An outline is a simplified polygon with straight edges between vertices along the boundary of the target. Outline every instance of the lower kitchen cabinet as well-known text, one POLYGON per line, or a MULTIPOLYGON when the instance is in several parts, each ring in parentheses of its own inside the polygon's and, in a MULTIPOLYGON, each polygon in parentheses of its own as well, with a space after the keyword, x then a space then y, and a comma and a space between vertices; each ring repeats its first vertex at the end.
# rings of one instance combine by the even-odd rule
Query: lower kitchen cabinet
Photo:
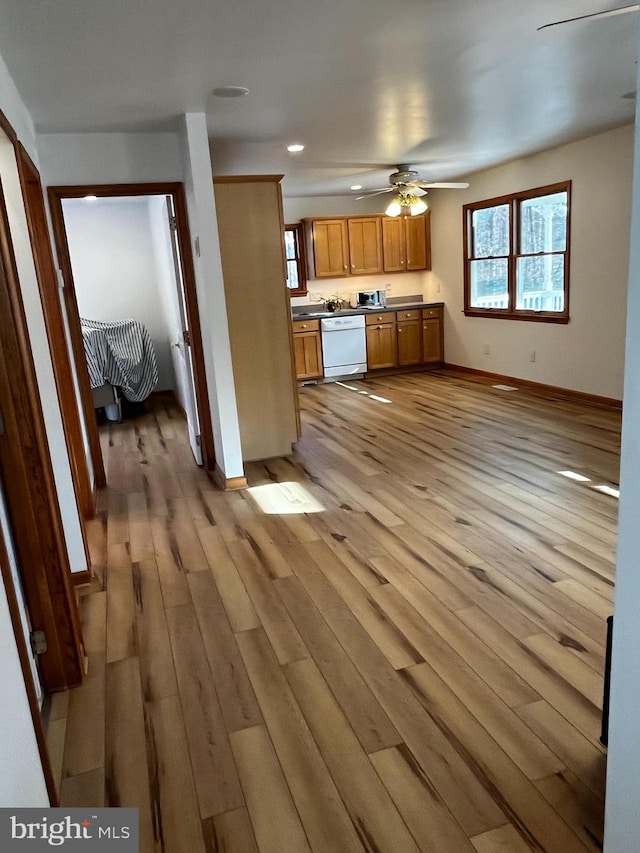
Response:
POLYGON ((318 378, 323 375, 323 368, 320 327, 319 320, 313 321, 293 321, 293 341, 296 378, 300 380, 318 378))
POLYGON ((397 347, 396 318, 394 313, 383 313, 374 315, 366 315, 367 368, 370 370, 393 367, 397 366, 397 347))
POLYGON ((419 309, 414 310, 400 311, 396 313, 396 324, 398 357, 397 362, 399 366, 419 365, 422 361, 422 344, 421 313, 419 309))
POLYGON ((443 319, 442 308, 428 308, 422 309, 422 360, 425 364, 442 362, 444 358, 443 323, 443 319))

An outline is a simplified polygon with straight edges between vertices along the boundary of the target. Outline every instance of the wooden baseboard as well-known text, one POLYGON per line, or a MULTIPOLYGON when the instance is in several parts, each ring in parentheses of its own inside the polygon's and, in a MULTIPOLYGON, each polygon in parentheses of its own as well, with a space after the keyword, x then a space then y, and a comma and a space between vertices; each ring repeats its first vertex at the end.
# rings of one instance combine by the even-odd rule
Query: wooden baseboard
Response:
POLYGON ((247 487, 247 481, 245 476, 240 477, 226 478, 224 473, 216 463, 214 471, 212 473, 212 477, 215 483, 223 490, 239 490, 247 487))
POLYGON ((89 584, 91 581, 92 576, 90 570, 85 570, 77 572, 72 572, 71 575, 72 582, 74 586, 79 586, 89 584))
POLYGON ((499 374, 468 367, 445 363, 441 368, 460 373, 473 375, 506 384, 516 384, 530 389, 553 394, 563 398, 587 403, 594 405, 617 410, 622 410, 622 401, 617 399, 585 393, 578 391, 531 381, 516 377, 499 374))

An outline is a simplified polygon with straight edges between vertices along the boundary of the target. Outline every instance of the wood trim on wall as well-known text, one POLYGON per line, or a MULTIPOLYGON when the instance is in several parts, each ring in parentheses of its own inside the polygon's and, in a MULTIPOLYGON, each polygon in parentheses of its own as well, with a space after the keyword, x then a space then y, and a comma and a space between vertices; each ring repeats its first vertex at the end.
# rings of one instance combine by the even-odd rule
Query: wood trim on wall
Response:
POLYGON ((223 490, 237 490, 246 488, 248 484, 247 483, 246 477, 242 476, 227 478, 221 468, 216 464, 213 476, 214 482, 223 490))
POLYGON ((176 184, 172 192, 176 219, 178 242, 182 267, 183 283, 191 343, 191 351, 194 364, 194 381, 203 455, 203 464, 208 473, 212 475, 216 466, 215 452, 209 402, 201 327, 198 305, 195 276, 185 194, 183 184, 176 184))
POLYGON ((617 410, 622 410, 622 401, 615 398, 611 398, 545 384, 506 375, 488 372, 478 369, 446 363, 443 363, 442 368, 460 373, 469 374, 506 384, 519 385, 538 391, 552 393, 567 399, 574 400, 617 410))
MULTIPOLYGON (((69 333, 76 370, 76 374, 85 423, 96 488, 104 488, 106 484, 106 477, 93 401, 84 352, 84 346, 71 267, 71 263, 64 222, 62 206, 62 196, 57 196, 49 187, 48 194, 51 217, 59 262, 64 282, 63 296, 65 303, 69 333)), ((52 359, 57 360, 58 354, 52 351, 52 359)))
POLYGON ((62 201, 67 198, 81 198, 87 195, 110 198, 128 196, 171 195, 173 199, 188 321, 190 326, 196 400, 200 427, 204 467, 212 476, 215 468, 215 454, 197 299, 191 242, 183 184, 176 182, 161 183, 60 186, 52 186, 47 189, 58 256, 65 283, 64 295, 71 340, 95 475, 96 487, 101 488, 107 484, 88 373, 86 367, 83 341, 63 212, 62 201))
POLYGON ((38 660, 43 687, 49 691, 62 690, 82 682, 84 667, 84 651, 77 609, 71 582, 71 574, 30 344, 5 204, 0 183, 0 406, 3 412, 5 432, 0 438, 0 470, 10 523, 15 533, 15 548, 23 582, 26 602, 33 628, 45 632, 48 649, 38 660))
POLYGON ((58 280, 50 241, 40 175, 23 146, 19 142, 17 148, 19 173, 37 277, 47 333, 67 449, 72 470, 72 476, 80 518, 87 565, 90 561, 83 519, 94 516, 95 510, 94 494, 88 467, 71 363, 69 355, 65 326, 58 291, 58 280))

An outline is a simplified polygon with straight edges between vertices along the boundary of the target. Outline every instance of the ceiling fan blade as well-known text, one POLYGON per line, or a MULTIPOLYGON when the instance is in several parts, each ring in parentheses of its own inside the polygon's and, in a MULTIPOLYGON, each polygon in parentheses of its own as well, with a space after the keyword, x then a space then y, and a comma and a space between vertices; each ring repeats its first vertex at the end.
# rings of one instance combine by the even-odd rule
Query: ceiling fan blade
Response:
POLYGON ((394 188, 390 187, 389 188, 379 189, 380 190, 369 191, 362 195, 356 197, 356 200, 360 200, 364 198, 371 197, 381 194, 393 191, 394 188))
POLYGON ((420 182, 417 186, 421 188, 451 189, 466 189, 471 185, 467 182, 420 182))
POLYGON ((633 4, 606 11, 603 11, 575 17, 550 23, 537 28, 538 31, 558 25, 587 19, 602 18, 610 17, 637 11, 640 10, 640 4, 633 4))

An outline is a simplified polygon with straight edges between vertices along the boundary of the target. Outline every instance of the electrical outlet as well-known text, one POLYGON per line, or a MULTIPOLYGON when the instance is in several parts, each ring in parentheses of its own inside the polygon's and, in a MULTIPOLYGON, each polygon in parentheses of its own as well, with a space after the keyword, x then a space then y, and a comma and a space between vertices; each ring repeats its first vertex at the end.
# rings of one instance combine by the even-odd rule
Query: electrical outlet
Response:
POLYGON ((529 361, 531 362, 535 362, 536 360, 536 352, 535 350, 531 350, 529 356, 529 361))
POLYGON ((490 353, 490 345, 487 343, 486 342, 483 346, 483 352, 485 355, 489 355, 490 353))

